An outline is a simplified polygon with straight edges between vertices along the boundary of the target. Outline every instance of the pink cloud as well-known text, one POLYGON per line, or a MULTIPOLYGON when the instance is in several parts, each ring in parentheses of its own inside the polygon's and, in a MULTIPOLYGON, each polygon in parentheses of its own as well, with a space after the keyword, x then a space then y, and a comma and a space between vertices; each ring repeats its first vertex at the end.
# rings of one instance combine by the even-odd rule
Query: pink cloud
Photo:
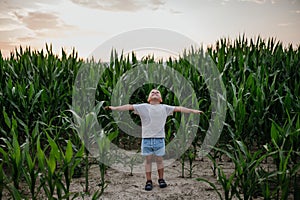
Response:
POLYGON ((25 15, 18 14, 17 12, 14 13, 18 20, 24 25, 28 28, 35 31, 42 30, 48 30, 66 28, 71 28, 71 26, 66 25, 58 16, 52 13, 38 12, 39 11, 35 12, 30 12, 25 15))
POLYGON ((98 9, 102 10, 111 11, 125 11, 130 12, 137 11, 143 9, 147 9, 156 10, 161 6, 165 4, 165 0, 152 0, 148 1, 138 0, 70 0, 75 4, 76 4, 90 8, 98 9))

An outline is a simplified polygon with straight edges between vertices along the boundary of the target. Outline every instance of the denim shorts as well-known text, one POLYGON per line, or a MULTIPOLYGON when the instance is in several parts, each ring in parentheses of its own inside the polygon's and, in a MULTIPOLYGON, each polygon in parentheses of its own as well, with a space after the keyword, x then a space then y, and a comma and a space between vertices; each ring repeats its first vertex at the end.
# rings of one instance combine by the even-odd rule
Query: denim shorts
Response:
POLYGON ((144 156, 152 155, 153 154, 157 156, 164 156, 165 154, 165 139, 163 138, 142 138, 141 149, 141 154, 144 156))

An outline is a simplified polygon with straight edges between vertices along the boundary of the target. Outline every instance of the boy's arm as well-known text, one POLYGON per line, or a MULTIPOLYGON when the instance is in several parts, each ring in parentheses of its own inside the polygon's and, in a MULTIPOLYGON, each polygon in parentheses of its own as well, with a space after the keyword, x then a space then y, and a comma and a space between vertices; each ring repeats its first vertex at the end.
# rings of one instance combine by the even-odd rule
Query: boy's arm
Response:
POLYGON ((134 110, 133 105, 129 104, 125 105, 119 106, 108 106, 104 108, 107 110, 114 110, 121 111, 134 110))
POLYGON ((174 112, 190 113, 198 114, 202 114, 203 112, 203 111, 192 109, 191 109, 184 107, 180 106, 176 106, 174 109, 174 112))

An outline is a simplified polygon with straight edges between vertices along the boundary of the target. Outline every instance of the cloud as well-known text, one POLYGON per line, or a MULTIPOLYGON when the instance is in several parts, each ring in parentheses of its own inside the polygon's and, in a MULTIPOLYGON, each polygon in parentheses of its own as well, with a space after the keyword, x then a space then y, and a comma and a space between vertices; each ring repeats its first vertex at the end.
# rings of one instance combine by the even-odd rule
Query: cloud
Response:
POLYGON ((42 5, 48 5, 60 2, 57 0, 50 1, 46 0, 28 0, 24 1, 16 0, 8 0, 0 3, 2 7, 0 11, 0 41, 8 41, 16 43, 17 42, 24 41, 24 38, 41 37, 46 36, 48 31, 48 35, 54 32, 63 32, 71 29, 75 27, 68 25, 63 22, 55 12, 47 11, 41 11, 42 5))
POLYGON ((58 16, 53 13, 46 12, 42 12, 36 11, 38 12, 29 12, 25 15, 20 14, 16 12, 14 13, 17 18, 21 24, 34 31, 52 30, 54 29, 58 30, 63 28, 64 29, 72 28, 72 26, 66 25, 58 16))
POLYGON ((9 55, 9 52, 13 50, 15 47, 28 45, 32 46, 37 43, 37 40, 43 41, 40 43, 44 43, 44 40, 48 38, 58 37, 64 37, 65 33, 69 30, 75 27, 68 25, 61 20, 52 10, 52 12, 47 9, 49 5, 57 4, 61 1, 55 0, 51 1, 45 0, 28 0, 24 1, 18 0, 7 0, 0 2, 1 9, 0 10, 0 49, 3 54, 9 55))
POLYGON ((278 26, 283 27, 284 27, 292 25, 292 23, 279 23, 278 26))
POLYGON ((13 49, 17 47, 16 45, 10 42, 2 41, 0 41, 0 51, 3 57, 9 57, 11 51, 15 50, 13 49))
POLYGON ((262 4, 266 3, 266 0, 241 0, 239 1, 250 2, 260 4, 262 4))
POLYGON ((15 39, 16 38, 17 38, 19 34, 20 36, 20 32, 24 34, 28 34, 28 32, 21 29, 14 29, 10 30, 4 30, 0 31, 0 42, 16 42, 15 39))
POLYGON ((173 8, 169 9, 172 14, 182 14, 182 12, 178 10, 172 9, 173 8))
POLYGON ((1 18, 0 19, 0 31, 7 30, 11 30, 16 28, 21 25, 20 24, 18 21, 17 21, 11 18, 3 17, 1 18))
MULTIPOLYGON (((65 24, 59 17, 52 13, 41 12, 37 11, 37 12, 19 13, 15 12, 14 17, 10 19, 8 18, 0 18, 0 39, 1 45, 8 46, 10 42, 12 45, 25 43, 29 43, 37 38, 41 39, 42 38, 64 37, 64 32, 70 30, 75 29, 75 27, 65 24)), ((4 47, 0 46, 2 48, 4 47)))
POLYGON ((165 1, 161 0, 151 0, 150 3, 151 4, 152 4, 150 7, 152 6, 152 9, 155 9, 153 10, 157 9, 162 6, 165 5, 165 1))
MULTIPOLYGON (((275 4, 280 2, 281 1, 285 1, 283 0, 222 0, 222 4, 226 4, 228 2, 235 2, 233 1, 242 2, 248 2, 258 4, 264 4, 268 3, 275 4)), ((292 4, 294 4, 296 0, 288 0, 291 1, 292 4)))
POLYGON ((134 12, 143 9, 157 10, 158 9, 165 4, 165 0, 152 0, 148 1, 142 0, 70 0, 75 4, 76 4, 90 8, 103 10, 108 11, 116 11, 114 12, 121 11, 134 12))
POLYGON ((300 14, 300 10, 291 9, 289 12, 296 15, 300 14))
POLYGON ((222 0, 221 3, 222 5, 226 5, 227 3, 238 2, 247 2, 257 4, 266 4, 268 2, 272 3, 270 4, 274 4, 279 0, 222 0))
POLYGON ((42 4, 43 5, 54 5, 61 1, 57 0, 50 0, 52 1, 46 0, 28 0, 24 1, 20 0, 3 0, 5 1, 1 1, 0 6, 1 4, 0 16, 6 15, 9 13, 16 11, 31 9, 31 10, 33 9, 40 8, 42 4))
MULTIPOLYGON (((9 56, 11 51, 14 51, 15 48, 19 48, 18 47, 23 45, 25 43, 22 43, 23 39, 18 37, 20 37, 20 33, 22 33, 22 35, 28 35, 29 38, 31 34, 31 33, 23 29, 21 29, 15 28, 17 29, 7 30, 1 30, 0 33, 0 49, 2 56, 7 57, 9 56)), ((25 44, 27 44, 33 41, 31 37, 31 40, 27 40, 25 44)))

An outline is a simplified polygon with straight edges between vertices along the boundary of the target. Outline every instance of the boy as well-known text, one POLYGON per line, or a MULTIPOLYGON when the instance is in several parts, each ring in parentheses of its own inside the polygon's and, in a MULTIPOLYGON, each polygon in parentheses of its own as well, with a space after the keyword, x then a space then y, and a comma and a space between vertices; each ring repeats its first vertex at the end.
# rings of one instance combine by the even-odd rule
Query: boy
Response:
POLYGON ((168 187, 163 177, 164 176, 164 172, 163 157, 165 153, 165 132, 164 127, 168 116, 175 112, 191 113, 200 114, 204 112, 200 111, 183 107, 171 106, 162 104, 162 99, 160 91, 156 89, 152 89, 148 97, 148 103, 130 105, 130 104, 119 106, 108 106, 107 109, 121 111, 132 110, 140 116, 142 125, 142 135, 141 152, 143 156, 145 156, 145 160, 146 183, 145 190, 150 191, 153 187, 151 176, 152 162, 152 157, 154 154, 157 166, 159 179, 158 178, 159 187, 162 188, 168 187))

